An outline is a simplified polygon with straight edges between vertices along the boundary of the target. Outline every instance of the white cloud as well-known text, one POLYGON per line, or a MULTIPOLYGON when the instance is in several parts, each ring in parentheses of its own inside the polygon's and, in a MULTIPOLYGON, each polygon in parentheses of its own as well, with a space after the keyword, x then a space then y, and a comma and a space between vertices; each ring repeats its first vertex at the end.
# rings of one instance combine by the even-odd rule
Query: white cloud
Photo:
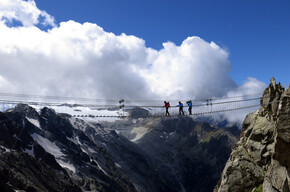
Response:
POLYGON ((258 80, 254 78, 250 77, 242 84, 244 85, 237 87, 238 88, 232 90, 227 93, 227 97, 232 97, 241 96, 250 95, 258 93, 262 93, 260 94, 261 96, 263 92, 267 85, 265 83, 258 80))
POLYGON ((34 0, 23 1, 21 0, 1 0, 0 3, 0 20, 3 21, 7 22, 11 22, 14 20, 20 21, 23 25, 24 26, 32 26, 41 23, 42 25, 46 25, 55 26, 54 19, 54 18, 45 12, 38 9, 34 0))
MULTIPOLYGON (((219 102, 245 100, 242 102, 236 102, 223 105, 219 106, 219 105, 213 107, 218 108, 221 110, 226 109, 242 108, 243 107, 259 105, 260 104, 260 100, 259 99, 261 96, 264 90, 267 86, 265 83, 258 80, 250 77, 240 86, 228 92, 225 96, 226 99, 220 100, 216 102, 219 102), (251 100, 254 99, 256 100, 251 100)), ((210 115, 213 117, 217 120, 222 120, 222 119, 226 120, 230 123, 236 123, 239 125, 241 125, 243 121, 247 114, 248 114, 254 110, 258 110, 259 106, 256 107, 243 109, 241 110, 237 110, 224 113, 210 115)))
POLYGON ((209 43, 198 37, 189 37, 179 46, 178 46, 171 42, 163 43, 164 48, 155 54, 155 57, 152 62, 152 66, 143 74, 146 78, 148 83, 153 92, 157 93, 165 97, 178 98, 190 99, 207 98, 215 96, 221 96, 236 86, 235 82, 230 78, 229 73, 231 70, 231 65, 228 59, 228 53, 213 42, 209 43))
MULTIPOLYGON (((246 94, 257 91, 257 89, 265 85, 259 81, 249 78, 244 85, 238 87, 229 74, 231 70, 231 64, 228 58, 228 52, 212 42, 207 42, 198 37, 187 37, 180 46, 170 42, 163 43, 161 51, 146 47, 143 39, 125 34, 117 35, 105 31, 96 24, 88 23, 81 24, 74 21, 63 22, 56 26, 51 16, 37 8, 34 1, 8 0, 0 0, 0 18, 9 20, 16 19, 23 23, 23 27, 10 27, 4 22, 0 23, 0 92, 14 92, 30 94, 67 96, 82 97, 140 99, 195 99, 246 94), (51 30, 43 31, 36 27, 40 16, 44 17, 44 23, 54 26, 51 30)), ((234 122, 235 116, 230 117, 234 122)))
POLYGON ((1 32, 0 41, 1 41, 0 50, 2 74, 21 92, 32 92, 55 95, 94 96, 109 98, 131 98, 136 99, 158 97, 174 99, 183 98, 203 98, 223 95, 237 86, 229 75, 231 65, 228 59, 228 53, 212 42, 207 42, 198 37, 189 37, 179 46, 169 42, 163 44, 164 48, 159 51, 145 47, 145 41, 139 38, 122 34, 118 36, 112 33, 105 32, 101 27, 91 23, 82 24, 72 21, 62 23, 48 32, 42 31, 35 26, 27 27, 10 28, 0 23, 1 32))
POLYGON ((10 90, 14 88, 13 84, 6 79, 0 75, 0 88, 1 92, 5 92, 7 93, 12 91, 14 90, 10 90))
POLYGON ((1 69, 0 74, 10 81, 19 92, 56 95, 91 97, 118 98, 143 98, 149 95, 146 82, 138 73, 138 68, 145 68, 147 64, 147 59, 150 49, 146 48, 143 40, 133 36, 128 36, 124 34, 117 36, 112 33, 108 33, 98 26, 94 24, 88 23, 80 24, 73 21, 60 23, 60 26, 46 32, 34 27, 26 27, 10 28, 3 24, 0 24, 0 47, 1 69))
MULTIPOLYGON (((264 89, 268 86, 265 83, 258 80, 254 78, 249 78, 242 84, 244 85, 240 86, 233 90, 227 93, 227 97, 245 96, 240 98, 234 98, 239 100, 246 99, 252 99, 261 97, 263 93, 264 89)), ((253 107, 248 109, 246 109, 239 111, 235 111, 228 113, 225 114, 228 121, 234 123, 232 122, 236 122, 241 125, 243 121, 247 114, 248 114, 253 111, 253 107)), ((234 105, 237 105, 233 107, 242 107, 249 106, 258 105, 260 104, 260 100, 258 99, 257 100, 242 102, 234 105)), ((259 107, 254 108, 254 109, 258 109, 259 107)))

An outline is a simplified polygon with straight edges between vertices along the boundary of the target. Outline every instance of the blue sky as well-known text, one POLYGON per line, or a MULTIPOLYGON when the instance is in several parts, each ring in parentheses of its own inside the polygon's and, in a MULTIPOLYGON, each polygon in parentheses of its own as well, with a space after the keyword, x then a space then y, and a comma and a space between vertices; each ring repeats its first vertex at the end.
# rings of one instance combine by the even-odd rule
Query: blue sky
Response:
POLYGON ((85 0, 87 1, 75 0, 72 1, 64 0, 59 1, 55 0, 36 0, 37 6, 54 17, 57 23, 64 21, 73 20, 81 23, 86 22, 91 22, 103 27, 105 31, 112 32, 116 34, 124 33, 142 38, 146 41, 146 46, 161 50, 163 42, 171 41, 178 45, 189 36, 198 36, 209 42, 213 41, 228 51, 230 54, 229 58, 232 64, 232 69, 231 76, 239 85, 249 76, 254 77, 268 84, 270 78, 273 76, 285 86, 289 85, 289 80, 288 76, 290 69, 290 1, 286 0, 281 0, 277 1, 271 0, 220 0, 216 1, 210 0, 197 1, 189 0, 177 1, 169 0, 165 1, 155 0, 119 0, 115 1, 109 0, 85 0))

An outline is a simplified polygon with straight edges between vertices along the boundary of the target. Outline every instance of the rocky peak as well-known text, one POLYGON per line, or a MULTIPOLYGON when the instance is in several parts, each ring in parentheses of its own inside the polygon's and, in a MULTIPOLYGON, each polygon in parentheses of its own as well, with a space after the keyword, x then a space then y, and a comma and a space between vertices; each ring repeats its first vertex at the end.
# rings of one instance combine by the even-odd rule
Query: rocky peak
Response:
POLYGON ((274 116, 272 117, 276 117, 278 108, 279 101, 281 97, 282 94, 285 90, 280 83, 280 81, 277 85, 274 77, 272 77, 269 84, 268 88, 266 88, 261 99, 260 98, 260 103, 262 107, 260 111, 260 114, 264 116, 265 112, 269 112, 274 116))
POLYGON ((16 107, 10 110, 9 111, 9 112, 14 113, 18 113, 23 114, 28 117, 33 118, 37 118, 39 115, 35 109, 26 104, 19 104, 17 105, 16 106, 16 107))
POLYGON ((55 110, 45 107, 43 109, 42 107, 40 114, 45 117, 55 117, 56 115, 56 114, 55 110))
POLYGON ((272 78, 270 84, 265 90, 261 99, 261 108, 257 111, 250 114, 244 119, 242 130, 239 141, 235 146, 223 171, 221 179, 215 189, 215 192, 240 191, 254 191, 277 192, 289 192, 290 181, 289 177, 290 173, 290 98, 290 89, 284 91, 284 88, 272 78))

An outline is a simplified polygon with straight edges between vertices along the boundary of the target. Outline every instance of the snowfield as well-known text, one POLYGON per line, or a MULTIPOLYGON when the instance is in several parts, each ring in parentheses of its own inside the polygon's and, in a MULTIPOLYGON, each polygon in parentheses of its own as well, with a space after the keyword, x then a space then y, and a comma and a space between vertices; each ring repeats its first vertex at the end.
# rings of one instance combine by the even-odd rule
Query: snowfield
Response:
POLYGON ((36 119, 31 118, 27 117, 26 118, 27 120, 35 126, 39 128, 40 129, 41 129, 39 121, 36 119))
POLYGON ((35 133, 34 133, 31 135, 34 140, 38 142, 38 144, 40 144, 45 150, 47 152, 53 155, 56 159, 61 157, 65 155, 61 152, 61 151, 59 147, 55 145, 56 144, 43 137, 35 133))
MULTIPOLYGON (((58 113, 63 113, 68 114, 76 118, 79 118, 84 120, 88 122, 104 122, 102 121, 110 122, 114 122, 121 119, 122 118, 118 116, 127 116, 129 112, 124 112, 118 108, 112 108, 110 109, 106 108, 79 106, 74 106, 66 104, 61 104, 63 105, 56 105, 46 106, 54 110, 58 113), (104 116, 102 117, 95 117, 97 116, 104 116), (110 117, 105 117, 107 116, 112 116, 110 117)), ((43 107, 44 106, 36 105, 29 105, 34 108, 39 112, 43 107)), ((37 123, 32 121, 33 123, 37 123)))
POLYGON ((149 128, 141 127, 136 127, 131 130, 130 134, 136 134, 136 136, 131 140, 129 141, 134 142, 136 142, 140 139, 150 131, 149 128))

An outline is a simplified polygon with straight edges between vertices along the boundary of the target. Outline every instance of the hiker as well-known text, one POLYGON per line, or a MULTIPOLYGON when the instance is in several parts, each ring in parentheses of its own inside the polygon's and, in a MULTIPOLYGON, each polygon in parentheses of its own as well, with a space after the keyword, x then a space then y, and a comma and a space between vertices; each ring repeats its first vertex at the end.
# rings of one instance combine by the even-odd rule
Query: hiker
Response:
POLYGON ((185 103, 187 103, 189 108, 188 107, 189 115, 192 115, 192 101, 190 100, 185 103))
POLYGON ((166 109, 166 116, 170 116, 169 111, 168 110, 170 106, 169 102, 164 101, 164 106, 166 109))
POLYGON ((179 108, 179 115, 182 115, 180 114, 184 115, 183 106, 183 105, 180 100, 178 105, 177 105, 179 108))

